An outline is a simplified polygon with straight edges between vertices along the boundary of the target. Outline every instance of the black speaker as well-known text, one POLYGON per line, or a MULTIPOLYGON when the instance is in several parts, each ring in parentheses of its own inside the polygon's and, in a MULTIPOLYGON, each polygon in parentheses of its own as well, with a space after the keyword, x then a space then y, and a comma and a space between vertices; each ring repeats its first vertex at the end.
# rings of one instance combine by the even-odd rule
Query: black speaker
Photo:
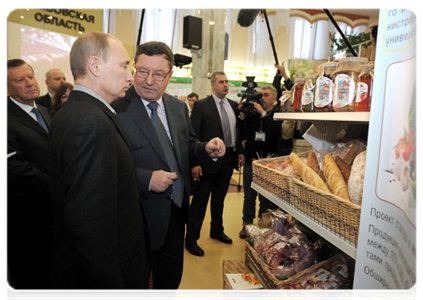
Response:
POLYGON ((225 43, 224 56, 224 60, 228 60, 228 56, 229 44, 229 37, 228 33, 225 32, 225 43))
POLYGON ((183 29, 183 47, 189 49, 193 49, 197 50, 201 49, 202 45, 202 20, 203 19, 192 16, 186 16, 185 18, 184 16, 183 29))

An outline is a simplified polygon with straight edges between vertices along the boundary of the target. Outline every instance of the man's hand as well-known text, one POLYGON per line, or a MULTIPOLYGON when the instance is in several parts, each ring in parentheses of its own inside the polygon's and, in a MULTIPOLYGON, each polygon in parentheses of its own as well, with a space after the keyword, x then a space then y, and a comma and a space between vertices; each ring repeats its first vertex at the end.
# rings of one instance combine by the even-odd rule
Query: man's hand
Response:
POLYGON ((202 168, 201 166, 197 166, 192 168, 191 169, 191 173, 194 178, 198 181, 200 182, 200 176, 204 175, 202 173, 202 168))
POLYGON ((255 110, 258 114, 262 115, 265 111, 260 104, 256 102, 252 102, 254 106, 254 112, 255 110))
POLYGON ((245 158, 243 154, 239 154, 238 157, 238 163, 239 167, 241 167, 245 165, 245 158))
POLYGON ((276 69, 277 67, 278 72, 278 76, 280 76, 284 77, 285 80, 288 80, 289 78, 289 77, 286 72, 284 64, 284 63, 283 61, 281 65, 275 64, 276 69))
POLYGON ((172 173, 161 170, 156 170, 158 171, 153 171, 151 179, 150 190, 157 193, 161 193, 166 191, 173 183, 178 177, 175 172, 172 173))
POLYGON ((208 142, 205 148, 207 152, 211 158, 221 157, 225 155, 226 149, 224 142, 219 138, 217 137, 215 137, 208 142))
POLYGON ((244 120, 246 116, 246 114, 245 113, 241 111, 241 109, 243 105, 243 101, 241 100, 238 105, 238 109, 240 117, 240 120, 244 120))

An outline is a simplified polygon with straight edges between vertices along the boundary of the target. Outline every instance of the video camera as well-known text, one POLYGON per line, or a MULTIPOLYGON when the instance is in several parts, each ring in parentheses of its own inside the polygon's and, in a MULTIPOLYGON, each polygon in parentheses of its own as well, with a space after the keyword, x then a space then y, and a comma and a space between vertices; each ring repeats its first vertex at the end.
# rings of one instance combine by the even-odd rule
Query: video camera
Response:
POLYGON ((254 102, 258 103, 259 101, 262 97, 262 93, 255 90, 255 87, 257 87, 257 83, 254 82, 255 76, 246 76, 247 81, 242 83, 242 86, 247 87, 246 91, 242 94, 242 99, 240 100, 246 99, 243 103, 243 104, 240 110, 241 111, 248 114, 253 114, 255 113, 254 109, 254 105, 253 102, 254 102))

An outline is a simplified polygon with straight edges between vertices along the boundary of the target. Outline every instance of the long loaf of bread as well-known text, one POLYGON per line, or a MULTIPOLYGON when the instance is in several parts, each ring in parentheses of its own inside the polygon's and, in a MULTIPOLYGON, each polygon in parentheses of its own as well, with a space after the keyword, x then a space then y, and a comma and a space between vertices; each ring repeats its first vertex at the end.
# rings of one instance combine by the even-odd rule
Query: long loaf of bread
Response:
POLYGON ((346 184, 342 174, 331 154, 330 153, 325 156, 323 163, 323 171, 326 179, 326 183, 333 194, 340 197, 345 200, 350 201, 347 184, 346 184))
POLYGON ((325 183, 316 172, 303 161, 296 153, 292 152, 291 151, 290 158, 290 159, 292 163, 293 169, 296 174, 300 176, 303 181, 320 190, 327 192, 329 192, 329 190, 325 183))
POLYGON ((325 180, 325 178, 322 170, 320 169, 319 162, 318 162, 316 154, 312 151, 310 151, 308 157, 307 161, 307 165, 310 167, 321 177, 324 182, 325 180))
POLYGON ((348 187, 348 183, 350 176, 351 171, 351 167, 347 165, 347 164, 339 155, 335 157, 335 161, 339 168, 348 187))

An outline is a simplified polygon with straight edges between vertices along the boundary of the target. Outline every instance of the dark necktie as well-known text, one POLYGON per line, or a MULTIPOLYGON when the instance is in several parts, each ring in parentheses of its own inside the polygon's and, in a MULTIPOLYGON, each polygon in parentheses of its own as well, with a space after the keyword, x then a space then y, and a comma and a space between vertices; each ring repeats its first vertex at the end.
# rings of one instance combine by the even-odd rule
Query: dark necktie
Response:
POLYGON ((224 142, 226 147, 231 147, 232 140, 231 133, 231 129, 230 125, 229 118, 224 107, 224 102, 222 99, 220 103, 221 117, 222 125, 224 137, 224 142))
POLYGON ((171 172, 176 172, 178 179, 173 183, 172 188, 173 199, 174 203, 180 207, 182 206, 184 187, 183 178, 179 168, 178 164, 173 147, 167 134, 166 130, 157 113, 157 102, 151 102, 147 105, 151 111, 151 120, 154 126, 161 145, 166 157, 171 172))
POLYGON ((39 111, 36 107, 32 107, 34 108, 31 110, 36 116, 37 121, 48 133, 48 130, 46 125, 39 111))

